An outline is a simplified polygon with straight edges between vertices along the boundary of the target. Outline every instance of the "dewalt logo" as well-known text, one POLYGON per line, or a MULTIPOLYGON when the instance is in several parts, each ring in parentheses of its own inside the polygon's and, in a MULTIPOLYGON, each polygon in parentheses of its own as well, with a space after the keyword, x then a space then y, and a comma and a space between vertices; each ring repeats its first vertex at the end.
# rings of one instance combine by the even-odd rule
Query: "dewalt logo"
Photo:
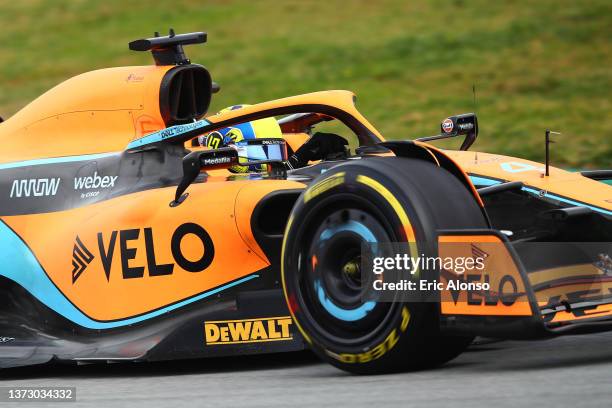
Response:
POLYGON ((293 340, 290 328, 292 321, 290 316, 276 317, 249 319, 226 321, 217 321, 205 322, 204 328, 206 345, 234 344, 293 340))

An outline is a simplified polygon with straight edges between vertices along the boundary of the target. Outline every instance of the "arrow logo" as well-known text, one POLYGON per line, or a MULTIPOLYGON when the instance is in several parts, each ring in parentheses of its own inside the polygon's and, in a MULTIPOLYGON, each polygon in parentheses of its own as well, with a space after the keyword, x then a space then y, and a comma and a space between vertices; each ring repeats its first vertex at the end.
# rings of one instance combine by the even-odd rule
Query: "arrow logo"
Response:
POLYGON ((74 247, 73 246, 72 261, 73 268, 72 271, 72 279, 73 285, 77 280, 94 258, 94 256, 87 248, 82 242, 77 235, 74 247))
POLYGON ((488 253, 481 249, 476 246, 477 245, 471 244, 471 251, 474 258, 479 258, 486 259, 489 255, 488 253))

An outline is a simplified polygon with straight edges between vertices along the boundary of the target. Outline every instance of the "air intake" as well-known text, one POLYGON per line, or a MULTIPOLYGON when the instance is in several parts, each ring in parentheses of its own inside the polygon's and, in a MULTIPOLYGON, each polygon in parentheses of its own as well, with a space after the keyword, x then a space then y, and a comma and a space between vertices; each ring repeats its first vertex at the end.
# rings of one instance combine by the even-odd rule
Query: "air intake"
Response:
POLYGON ((165 124, 168 126, 187 123, 200 118, 207 112, 210 104, 212 92, 212 82, 210 74, 204 67, 199 65, 190 64, 188 65, 180 65, 168 71, 161 82, 160 93, 160 111, 165 124))

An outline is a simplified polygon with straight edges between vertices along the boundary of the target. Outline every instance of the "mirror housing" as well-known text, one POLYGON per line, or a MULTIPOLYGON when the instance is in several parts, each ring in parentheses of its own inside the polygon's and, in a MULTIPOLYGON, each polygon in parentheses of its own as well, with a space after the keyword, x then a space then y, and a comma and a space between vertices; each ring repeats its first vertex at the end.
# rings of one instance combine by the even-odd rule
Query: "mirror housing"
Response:
POLYGON ((440 129, 441 133, 438 135, 415 139, 419 141, 429 141, 465 135, 465 138, 459 150, 468 150, 470 146, 474 143, 478 134, 478 123, 476 113, 466 113, 458 115, 451 116, 443 120, 440 125, 440 129))
POLYGON ((459 150, 468 150, 469 148, 475 141, 478 133, 478 122, 475 113, 467 113, 464 114, 448 117, 441 122, 441 134, 448 134, 449 137, 453 137, 461 135, 465 135, 466 136, 459 150))
POLYGON ((451 116, 447 118, 442 121, 440 126, 441 130, 441 134, 447 134, 452 137, 460 135, 468 135, 472 133, 478 134, 478 125, 476 115, 473 113, 468 113, 464 114, 451 116))

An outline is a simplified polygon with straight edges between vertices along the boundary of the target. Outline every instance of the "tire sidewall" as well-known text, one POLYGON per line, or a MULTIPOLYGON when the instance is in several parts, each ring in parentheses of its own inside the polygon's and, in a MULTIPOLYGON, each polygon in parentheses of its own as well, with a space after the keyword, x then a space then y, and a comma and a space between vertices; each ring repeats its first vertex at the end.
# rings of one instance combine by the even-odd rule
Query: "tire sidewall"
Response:
MULTIPOLYGON (((314 180, 302 194, 292 210, 283 241, 282 264, 283 285, 291 313, 297 326, 315 353, 334 365, 351 371, 373 373, 381 371, 393 371, 399 367, 400 356, 405 349, 418 350, 428 336, 428 332, 437 329, 438 306, 434 303, 400 303, 392 305, 392 311, 386 318, 385 325, 361 344, 340 344, 321 337, 314 323, 316 316, 311 316, 300 297, 300 275, 297 260, 300 242, 313 227, 310 221, 316 211, 324 210, 323 204, 352 197, 370 202, 376 209, 381 222, 393 231, 389 234, 395 242, 407 242, 410 236, 416 240, 419 254, 435 256, 435 242, 438 226, 426 193, 422 188, 423 180, 413 177, 406 177, 397 164, 406 164, 406 159, 390 158, 370 158, 336 166, 314 180), (373 180, 387 192, 383 194, 378 190, 363 182, 364 178, 373 180), (409 219, 409 226, 403 225, 402 220, 409 219)), ((418 169, 446 172, 448 177, 455 177, 432 164, 418 160, 412 160, 418 169)))

